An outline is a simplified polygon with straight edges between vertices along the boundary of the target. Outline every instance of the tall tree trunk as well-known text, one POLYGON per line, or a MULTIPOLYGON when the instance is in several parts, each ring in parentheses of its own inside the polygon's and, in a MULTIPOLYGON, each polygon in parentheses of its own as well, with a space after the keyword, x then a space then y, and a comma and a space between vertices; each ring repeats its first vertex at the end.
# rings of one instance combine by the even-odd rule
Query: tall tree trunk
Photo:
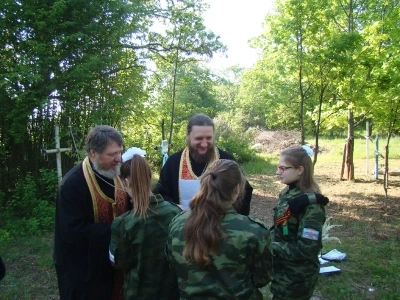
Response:
MULTIPOLYGON (((317 161, 318 156, 319 142, 319 136, 321 119, 322 107, 323 100, 326 87, 326 86, 323 82, 322 78, 321 77, 320 91, 319 95, 318 112, 317 125, 316 123, 315 136, 314 159, 313 164, 315 165, 317 161)), ((320 74, 322 73, 320 68, 320 74)))
POLYGON ((390 120, 387 133, 387 142, 385 146, 385 165, 384 180, 384 184, 385 198, 387 199, 388 195, 387 194, 388 187, 389 171, 389 144, 393 129, 396 123, 397 123, 400 105, 400 102, 397 102, 396 106, 392 110, 392 114, 390 114, 394 117, 390 120))
POLYGON ((354 148, 354 120, 353 113, 351 109, 349 109, 348 114, 348 131, 347 144, 346 142, 347 147, 346 156, 347 176, 347 180, 354 180, 354 162, 353 158, 354 148))
MULTIPOLYGON (((171 145, 172 141, 172 136, 174 120, 175 106, 176 86, 177 75, 178 61, 178 48, 176 51, 176 55, 174 65, 173 83, 172 96, 172 102, 171 115, 170 130, 168 144, 171 145)), ((169 156, 170 148, 172 147, 168 147, 168 154, 169 156)))
POLYGON ((344 174, 345 165, 347 149, 347 140, 346 143, 344 145, 343 149, 342 162, 340 176, 340 180, 344 180, 343 176, 344 174))

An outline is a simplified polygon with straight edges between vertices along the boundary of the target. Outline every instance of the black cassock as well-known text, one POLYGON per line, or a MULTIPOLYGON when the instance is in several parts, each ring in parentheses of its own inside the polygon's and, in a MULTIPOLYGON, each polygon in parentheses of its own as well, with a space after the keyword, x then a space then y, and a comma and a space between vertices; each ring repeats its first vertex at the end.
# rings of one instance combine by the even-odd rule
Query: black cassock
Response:
MULTIPOLYGON (((162 195, 165 200, 178 204, 179 204, 179 172, 180 162, 183 150, 182 150, 171 155, 166 162, 161 171, 159 180, 153 191, 153 193, 162 195)), ((245 192, 243 198, 236 201, 233 206, 239 214, 245 215, 249 215, 253 188, 246 179, 245 192)), ((193 171, 196 176, 200 176, 203 172, 207 164, 198 164, 191 158, 191 166, 193 171)), ((232 155, 218 148, 220 156, 220 159, 226 159, 235 160, 232 155)))
MULTIPOLYGON (((61 299, 111 299, 114 271, 108 257, 108 252, 111 235, 111 223, 94 223, 94 216, 92 198, 80 163, 69 171, 64 177, 59 188, 56 201, 55 236, 54 258, 58 279, 61 299)), ((102 180, 96 180, 105 195, 114 199, 114 181, 102 176, 102 180)))

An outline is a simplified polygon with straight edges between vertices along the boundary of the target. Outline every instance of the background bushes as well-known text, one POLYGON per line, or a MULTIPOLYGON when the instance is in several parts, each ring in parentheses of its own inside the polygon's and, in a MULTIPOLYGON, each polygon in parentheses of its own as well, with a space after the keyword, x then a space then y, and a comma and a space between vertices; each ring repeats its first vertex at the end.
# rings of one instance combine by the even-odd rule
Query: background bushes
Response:
POLYGON ((39 178, 34 178, 29 172, 24 178, 17 182, 15 188, 10 191, 11 198, 5 199, 5 193, 0 194, 0 202, 3 208, 0 214, 0 241, 13 237, 39 234, 45 231, 52 229, 54 225, 55 205, 55 200, 58 184, 56 171, 41 169, 39 178))

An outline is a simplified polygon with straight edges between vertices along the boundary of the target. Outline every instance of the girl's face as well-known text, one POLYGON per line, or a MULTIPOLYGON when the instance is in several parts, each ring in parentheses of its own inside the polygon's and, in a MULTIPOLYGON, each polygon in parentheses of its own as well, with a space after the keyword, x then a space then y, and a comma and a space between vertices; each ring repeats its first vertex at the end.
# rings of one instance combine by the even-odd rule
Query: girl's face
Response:
POLYGON ((286 184, 290 184, 298 180, 302 174, 304 170, 303 166, 296 168, 290 164, 285 160, 285 157, 281 156, 278 164, 276 173, 281 183, 286 184))

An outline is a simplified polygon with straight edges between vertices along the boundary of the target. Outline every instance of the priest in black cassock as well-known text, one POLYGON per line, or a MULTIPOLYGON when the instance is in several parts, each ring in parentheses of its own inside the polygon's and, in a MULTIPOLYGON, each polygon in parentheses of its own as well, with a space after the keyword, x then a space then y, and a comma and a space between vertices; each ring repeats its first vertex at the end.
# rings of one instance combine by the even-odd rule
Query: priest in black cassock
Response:
MULTIPOLYGON (((204 114, 194 114, 188 122, 186 134, 187 147, 184 149, 171 155, 164 165, 161 171, 159 180, 153 192, 162 195, 164 199, 180 205, 182 209, 188 209, 190 200, 198 190, 200 185, 200 179, 212 162, 218 159, 228 159, 235 160, 232 155, 216 147, 214 139, 214 124, 211 118, 204 114)), ((238 213, 244 215, 248 215, 250 211, 250 205, 253 188, 246 179, 244 195, 237 200, 233 205, 238 213)))
POLYGON ((115 272, 110 263, 108 255, 108 248, 111 236, 111 223, 113 219, 128 210, 129 206, 126 192, 118 175, 121 163, 121 153, 123 149, 123 139, 120 133, 112 127, 105 125, 95 126, 90 130, 86 139, 86 146, 87 156, 84 161, 71 169, 64 177, 59 188, 56 201, 55 240, 54 257, 60 295, 60 299, 122 299, 122 293, 123 275, 115 272))

